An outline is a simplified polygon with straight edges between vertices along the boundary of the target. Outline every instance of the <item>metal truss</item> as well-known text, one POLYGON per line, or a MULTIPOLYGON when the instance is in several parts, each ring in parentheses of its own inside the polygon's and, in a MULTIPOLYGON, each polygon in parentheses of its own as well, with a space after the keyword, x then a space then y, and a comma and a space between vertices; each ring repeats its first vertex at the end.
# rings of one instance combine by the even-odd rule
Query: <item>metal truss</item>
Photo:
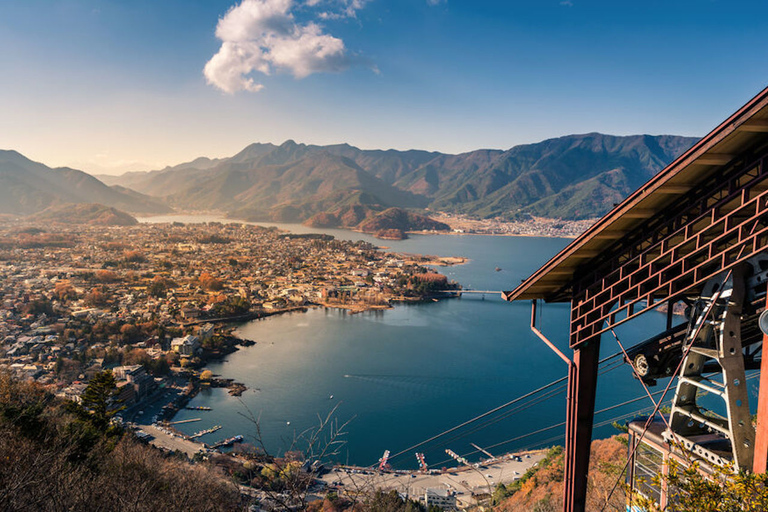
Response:
POLYGON ((677 443, 711 463, 723 465, 732 461, 737 468, 752 469, 755 443, 755 432, 750 415, 741 331, 741 321, 746 294, 744 278, 749 265, 738 265, 731 271, 708 280, 694 309, 684 344, 686 354, 678 376, 677 387, 670 414, 669 427, 663 434, 665 440, 673 444, 677 443), (711 413, 700 404, 699 397, 703 393, 718 397, 724 401, 726 413, 725 418, 711 413), (705 375, 709 361, 718 365, 720 379, 705 375))
POLYGON ((750 258, 768 247, 768 146, 730 163, 723 172, 711 177, 692 189, 671 207, 659 212, 640 228, 627 235, 592 261, 587 271, 574 280, 572 294, 570 344, 574 348, 620 324, 664 303, 683 298, 687 294, 698 295, 698 291, 709 278, 750 258))

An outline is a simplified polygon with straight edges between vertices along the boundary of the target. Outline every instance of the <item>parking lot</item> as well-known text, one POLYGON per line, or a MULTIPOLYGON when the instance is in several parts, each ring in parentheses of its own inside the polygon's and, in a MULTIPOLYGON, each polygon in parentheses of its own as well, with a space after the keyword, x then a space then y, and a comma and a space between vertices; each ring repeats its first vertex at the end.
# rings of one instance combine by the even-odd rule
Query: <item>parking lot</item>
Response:
POLYGON ((329 487, 336 487, 341 492, 353 494, 370 492, 375 489, 396 490, 415 499, 424 495, 427 488, 447 489, 455 493, 459 506, 464 507, 476 504, 473 495, 491 493, 499 483, 508 484, 519 478, 531 467, 537 464, 546 454, 546 449, 518 454, 521 458, 517 460, 508 455, 492 463, 483 464, 476 468, 464 466, 450 470, 444 473, 430 474, 419 472, 393 472, 383 473, 369 469, 357 468, 336 468, 321 478, 329 487))

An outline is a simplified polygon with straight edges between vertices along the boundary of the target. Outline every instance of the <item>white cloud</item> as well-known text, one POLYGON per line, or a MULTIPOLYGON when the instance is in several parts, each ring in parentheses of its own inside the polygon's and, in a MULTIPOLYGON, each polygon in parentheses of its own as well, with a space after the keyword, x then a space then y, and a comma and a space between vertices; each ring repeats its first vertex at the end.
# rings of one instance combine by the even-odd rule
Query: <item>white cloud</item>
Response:
POLYGON ((426 0, 428 5, 433 6, 435 6, 439 5, 443 3, 447 3, 447 0, 426 0))
POLYGON ((368 1, 369 0, 347 0, 342 2, 344 4, 343 12, 349 17, 356 17, 357 11, 363 8, 368 1))
POLYGON ((307 0, 306 5, 311 6, 319 5, 321 3, 330 4, 327 6, 331 9, 318 14, 319 19, 334 20, 357 17, 357 12, 365 6, 370 0, 307 0))
MULTIPOLYGON (((229 94, 244 91, 256 92, 262 89, 263 85, 256 83, 250 75, 255 72, 269 75, 275 72, 287 72, 300 79, 314 73, 341 71, 350 65, 345 46, 342 40, 324 32, 321 26, 312 22, 301 24, 296 21, 291 11, 295 4, 294 0, 242 0, 240 4, 234 6, 219 20, 215 34, 222 42, 220 49, 205 65, 204 74, 208 83, 229 94)), ((366 0, 342 0, 344 11, 354 13, 363 6, 366 0)), ((304 5, 315 6, 323 0, 307 0, 304 5)))

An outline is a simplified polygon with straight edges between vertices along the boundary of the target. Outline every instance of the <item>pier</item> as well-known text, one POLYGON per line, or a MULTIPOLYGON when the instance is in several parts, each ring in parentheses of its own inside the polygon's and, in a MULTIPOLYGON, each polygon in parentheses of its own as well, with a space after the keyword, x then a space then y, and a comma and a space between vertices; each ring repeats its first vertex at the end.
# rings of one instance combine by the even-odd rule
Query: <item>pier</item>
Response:
POLYGON ((355 495, 359 489, 377 488, 385 491, 396 490, 410 497, 422 496, 428 488, 444 488, 456 493, 457 504, 461 509, 477 505, 474 496, 480 494, 491 494, 498 484, 509 484, 519 479, 532 467, 537 464, 546 456, 547 450, 533 450, 500 455, 494 461, 486 460, 474 467, 463 465, 445 470, 433 469, 426 472, 415 470, 395 470, 379 471, 371 467, 337 466, 318 478, 330 489, 342 494, 355 495))
POLYGON ((174 425, 188 423, 194 422, 201 421, 201 418, 191 418, 193 419, 179 420, 180 421, 169 422, 169 424, 174 425))
POLYGON ((223 447, 230 446, 236 443, 242 442, 245 438, 241 435, 236 435, 236 436, 220 441, 212 445, 211 448, 216 449, 223 447))
POLYGON ((209 429, 200 431, 196 433, 189 436, 189 439, 195 439, 203 436, 217 431, 223 427, 221 425, 217 425, 209 429))
POLYGON ((465 294, 480 294, 484 295, 487 294, 491 295, 496 294, 503 298, 503 292, 495 290, 486 290, 464 289, 452 289, 448 290, 438 290, 438 293, 445 293, 447 294, 452 293, 458 296, 465 294))

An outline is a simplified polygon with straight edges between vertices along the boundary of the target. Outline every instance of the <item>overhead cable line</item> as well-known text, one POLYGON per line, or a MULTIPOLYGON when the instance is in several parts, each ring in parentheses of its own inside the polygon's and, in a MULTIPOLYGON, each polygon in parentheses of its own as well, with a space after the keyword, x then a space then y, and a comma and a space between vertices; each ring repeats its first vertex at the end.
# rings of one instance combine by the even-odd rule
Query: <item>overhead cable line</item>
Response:
MULTIPOLYGON (((629 417, 634 417, 654 408, 651 406, 618 415, 603 421, 594 425, 596 429, 610 424, 621 419, 629 417)), ((546 427, 535 432, 504 441, 487 447, 489 449, 518 440, 522 438, 556 428, 564 425, 566 423, 562 422, 557 424, 546 427)), ((561 434, 525 446, 519 449, 521 451, 562 439, 565 434, 561 434)), ((623 403, 608 407, 596 412, 595 414, 609 411, 630 403, 635 402, 647 398, 645 395, 623 403)), ((464 458, 479 453, 479 450, 475 450, 462 454, 464 458)), ((447 459, 435 464, 437 466, 452 461, 452 459, 447 459)), ((666 405, 672 402, 670 399, 661 405, 666 405)))
POLYGON ((395 454, 390 456, 390 460, 400 456, 459 429, 481 419, 510 406, 551 387, 567 380, 567 375, 528 393, 508 402, 488 411, 462 423, 433 436, 421 442, 411 446, 395 454))
MULTIPOLYGON (((441 443, 441 447, 470 435, 476 432, 518 413, 547 400, 561 393, 566 390, 566 386, 560 386, 546 393, 542 396, 533 399, 525 403, 505 412, 498 417, 492 418, 466 432, 458 434, 450 439, 441 443)), ((620 361, 619 363, 604 369, 599 372, 600 375, 607 373, 623 365, 625 361, 620 361)))
MULTIPOLYGON (((564 376, 543 386, 479 415, 464 422, 448 429, 425 440, 413 445, 390 456, 388 460, 392 460, 424 445, 482 419, 533 396, 556 385, 566 381, 568 377, 564 376)), ((598 364, 602 364, 615 358, 623 354, 618 352, 599 360, 598 364)), ((614 368, 605 371, 616 369, 614 368)))
MULTIPOLYGON (((556 428, 566 425, 564 421, 538 430, 531 432, 494 444, 487 446, 486 449, 490 449, 538 434, 556 428)), ((643 395, 627 401, 607 407, 595 412, 595 415, 610 411, 641 400, 647 398, 647 396, 643 395)), ((629 415, 638 413, 649 408, 647 407, 635 412, 621 415, 617 417, 617 419, 629 415)), ((480 452, 479 450, 475 450, 462 455, 466 457, 480 452)), ((653 394, 656 395, 663 392, 659 391, 653 394)), ((608 422, 616 421, 616 419, 612 419, 608 422)), ((564 436, 559 436, 554 439, 558 439, 564 436)))

